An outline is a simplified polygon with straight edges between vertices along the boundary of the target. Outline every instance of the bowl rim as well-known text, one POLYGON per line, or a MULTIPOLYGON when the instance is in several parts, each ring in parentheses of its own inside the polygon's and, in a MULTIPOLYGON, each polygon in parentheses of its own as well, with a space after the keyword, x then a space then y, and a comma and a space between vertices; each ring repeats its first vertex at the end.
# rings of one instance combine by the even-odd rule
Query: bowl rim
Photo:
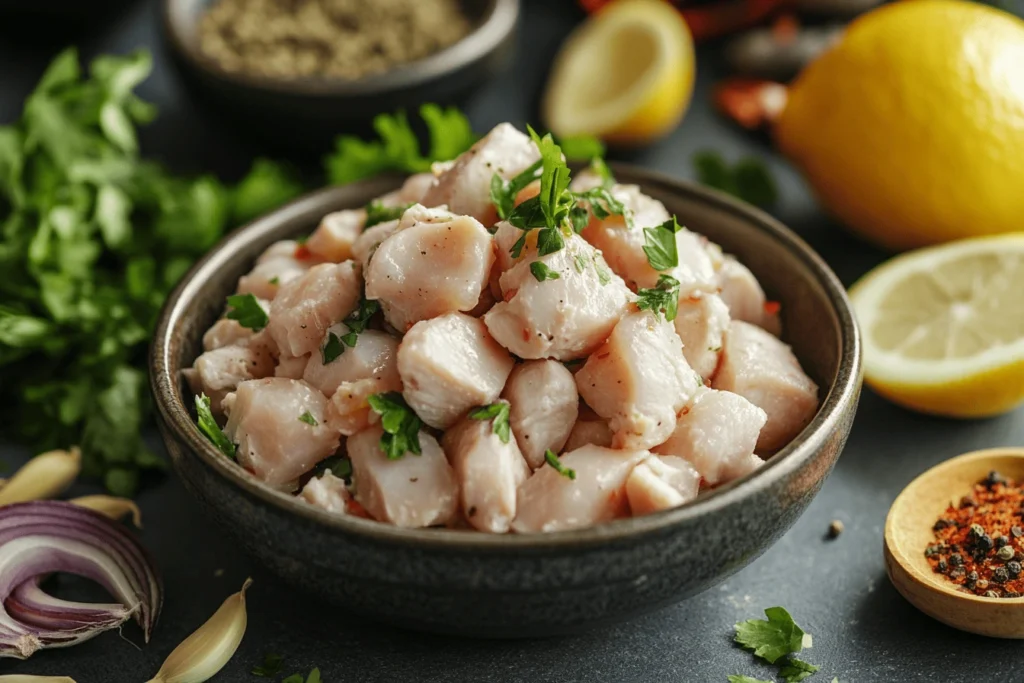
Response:
POLYGON ((151 388, 159 413, 173 437, 218 474, 265 503, 331 529, 381 543, 398 543, 423 549, 520 553, 563 547, 590 547, 664 531, 704 515, 712 514, 778 482, 802 467, 825 443, 851 407, 855 407, 862 380, 862 338, 843 285, 821 257, 808 244, 775 218, 727 194, 658 172, 625 164, 611 163, 616 175, 644 188, 656 187, 701 202, 756 225, 805 263, 823 289, 838 317, 840 334, 839 363, 834 381, 813 420, 790 442, 759 469, 679 507, 644 516, 621 519, 585 528, 536 534, 490 534, 451 529, 406 529, 358 517, 328 512, 264 484, 224 457, 196 428, 189 407, 176 399, 177 378, 170 376, 172 339, 177 333, 190 296, 200 291, 197 282, 232 261, 251 233, 272 232, 277 225, 327 204, 335 211, 340 197, 351 193, 357 184, 328 187, 305 195, 231 232, 191 268, 167 299, 159 317, 149 359, 151 388))
POLYGON ((426 57, 378 74, 371 74, 358 79, 346 79, 334 77, 305 77, 290 79, 281 79, 227 70, 188 41, 181 30, 178 21, 173 18, 174 8, 183 0, 162 0, 160 12, 164 33, 174 51, 194 69, 227 82, 253 89, 285 95, 350 97, 370 96, 414 87, 446 76, 478 61, 500 47, 515 29, 520 12, 520 0, 495 0, 481 23, 456 43, 426 57))

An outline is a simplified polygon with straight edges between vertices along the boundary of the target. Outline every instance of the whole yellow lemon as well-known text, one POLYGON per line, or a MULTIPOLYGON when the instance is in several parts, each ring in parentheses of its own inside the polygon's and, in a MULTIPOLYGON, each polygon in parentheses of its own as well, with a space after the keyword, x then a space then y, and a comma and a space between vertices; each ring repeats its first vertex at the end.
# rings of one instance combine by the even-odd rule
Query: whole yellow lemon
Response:
POLYGON ((904 249, 968 237, 1024 230, 1024 21, 994 8, 956 0, 904 0, 869 12, 852 23, 840 43, 806 68, 791 88, 788 101, 773 131, 779 148, 802 169, 821 202, 856 233, 887 248, 904 249))

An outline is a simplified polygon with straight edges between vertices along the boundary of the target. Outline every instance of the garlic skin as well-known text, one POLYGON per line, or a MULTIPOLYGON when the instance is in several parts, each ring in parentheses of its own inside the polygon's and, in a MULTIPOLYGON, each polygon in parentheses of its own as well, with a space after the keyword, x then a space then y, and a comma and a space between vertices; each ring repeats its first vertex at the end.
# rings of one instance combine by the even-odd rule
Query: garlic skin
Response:
POLYGON ((218 673, 232 657, 241 642, 247 626, 247 615, 245 594, 252 582, 251 578, 247 578, 240 591, 228 597, 211 618, 177 646, 166 659, 157 674, 146 683, 203 683, 218 673))
POLYGON ((9 675, 0 675, 0 683, 76 683, 74 679, 64 676, 41 676, 18 674, 13 674, 9 675))
POLYGON ((72 447, 69 451, 55 450, 38 455, 30 460, 16 472, 0 489, 0 505, 4 505, 35 500, 53 498, 61 494, 74 482, 81 470, 81 451, 76 447, 72 447))
MULTIPOLYGON (((138 529, 142 529, 141 512, 136 503, 130 499, 100 494, 80 497, 68 500, 69 502, 79 506, 89 508, 115 520, 120 520, 129 515, 131 516, 133 525, 138 529)), ((0 683, 4 683, 1 678, 0 683)))

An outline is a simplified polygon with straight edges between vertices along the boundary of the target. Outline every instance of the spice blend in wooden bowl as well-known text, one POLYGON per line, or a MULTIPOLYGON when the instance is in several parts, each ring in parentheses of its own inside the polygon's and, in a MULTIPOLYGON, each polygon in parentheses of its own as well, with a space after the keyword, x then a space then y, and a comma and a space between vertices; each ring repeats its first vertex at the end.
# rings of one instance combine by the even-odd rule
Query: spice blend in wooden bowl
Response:
POLYGON ((925 549, 925 556, 935 572, 942 574, 964 590, 981 596, 999 598, 1016 598, 1024 595, 1024 577, 1021 572, 1024 558, 1024 489, 1016 482, 1005 478, 993 471, 983 480, 975 485, 971 495, 964 496, 956 507, 951 505, 933 526, 936 542, 925 549))
POLYGON ((425 58, 457 42, 470 32, 471 25, 457 0, 218 0, 202 17, 199 28, 200 50, 226 70, 273 78, 322 77, 357 79, 425 58))

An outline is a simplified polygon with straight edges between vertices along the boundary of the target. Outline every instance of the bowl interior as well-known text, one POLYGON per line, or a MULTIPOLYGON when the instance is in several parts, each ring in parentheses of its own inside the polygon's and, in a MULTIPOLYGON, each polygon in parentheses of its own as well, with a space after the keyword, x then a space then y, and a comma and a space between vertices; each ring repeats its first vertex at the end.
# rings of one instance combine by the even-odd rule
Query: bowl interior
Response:
POLYGON ((578 530, 526 536, 495 536, 446 530, 410 531, 355 518, 327 514, 260 483, 221 456, 196 430, 189 410, 193 400, 179 374, 201 353, 201 335, 223 312, 225 299, 261 252, 275 241, 309 234, 326 212, 361 206, 373 198, 398 186, 402 178, 390 176, 312 193, 234 232, 193 268, 169 299, 160 320, 153 350, 152 382, 161 414, 174 435, 212 467, 258 497, 293 512, 339 528, 407 542, 518 547, 575 541, 582 543, 602 542, 618 535, 659 530, 682 519, 702 515, 736 502, 750 492, 792 472, 813 455, 828 435, 838 429, 844 412, 856 401, 860 384, 860 338, 843 287, 827 266, 805 243, 769 216, 725 195, 651 172, 620 165, 612 165, 619 182, 635 183, 659 200, 687 226, 702 233, 744 262, 755 274, 771 299, 780 300, 784 340, 792 345, 806 372, 818 383, 822 404, 812 422, 791 442, 754 473, 700 496, 697 500, 672 510, 578 530))

